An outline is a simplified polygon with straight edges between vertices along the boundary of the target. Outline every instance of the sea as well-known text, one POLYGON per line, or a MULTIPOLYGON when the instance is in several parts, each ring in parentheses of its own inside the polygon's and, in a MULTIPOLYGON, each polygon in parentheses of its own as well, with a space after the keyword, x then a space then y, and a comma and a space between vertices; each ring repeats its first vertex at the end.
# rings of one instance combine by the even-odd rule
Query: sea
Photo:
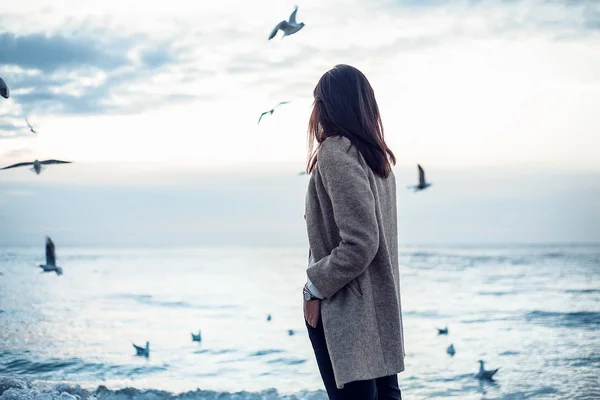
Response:
MULTIPOLYGON (((44 247, 0 248, 0 361, 0 400, 84 400, 88 399, 121 400, 219 399, 224 400, 327 400, 304 325, 301 306, 307 256, 306 246, 262 248, 238 247, 184 248, 86 248, 57 245, 57 259, 65 274, 41 273, 38 265, 44 263, 44 247), (136 356, 132 343, 143 345, 150 343, 149 358, 136 356), (193 342, 190 334, 201 331, 202 342, 193 342)), ((404 399, 600 399, 600 245, 501 245, 493 246, 417 246, 401 248, 400 266, 407 369, 398 376, 404 399), (500 368, 493 382, 477 381, 478 360, 484 360, 487 369, 500 368), (451 357, 445 350, 452 343, 457 353, 451 357), (438 335, 437 329, 448 326, 448 335, 438 335)))

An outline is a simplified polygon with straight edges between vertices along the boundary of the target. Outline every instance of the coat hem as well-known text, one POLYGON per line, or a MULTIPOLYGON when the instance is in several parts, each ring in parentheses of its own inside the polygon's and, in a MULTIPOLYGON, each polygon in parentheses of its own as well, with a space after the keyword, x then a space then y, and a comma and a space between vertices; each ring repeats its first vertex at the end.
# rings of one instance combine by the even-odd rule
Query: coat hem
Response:
POLYGON ((338 378, 334 376, 336 383, 337 389, 343 389, 344 385, 352 382, 366 380, 370 380, 393 375, 401 373, 405 370, 404 364, 399 366, 382 373, 375 373, 371 375, 351 378, 347 378, 338 382, 338 378))

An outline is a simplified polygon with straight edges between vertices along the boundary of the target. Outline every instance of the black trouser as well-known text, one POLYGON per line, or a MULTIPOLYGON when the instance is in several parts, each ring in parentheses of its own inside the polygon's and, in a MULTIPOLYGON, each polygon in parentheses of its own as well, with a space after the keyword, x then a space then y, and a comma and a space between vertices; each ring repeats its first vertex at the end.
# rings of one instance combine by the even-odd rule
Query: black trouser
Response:
POLYGON ((320 373, 330 400, 401 400, 401 393, 398 384, 397 375, 393 375, 370 380, 356 381, 345 384, 343 389, 338 389, 336 385, 330 357, 327 349, 323 326, 320 318, 317 327, 313 328, 306 323, 309 335, 315 354, 320 373))

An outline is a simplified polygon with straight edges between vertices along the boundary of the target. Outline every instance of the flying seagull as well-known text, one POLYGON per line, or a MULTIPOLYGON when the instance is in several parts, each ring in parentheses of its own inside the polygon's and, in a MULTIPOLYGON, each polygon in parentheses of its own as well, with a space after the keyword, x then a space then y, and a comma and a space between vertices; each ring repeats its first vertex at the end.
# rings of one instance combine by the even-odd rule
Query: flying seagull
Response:
POLYGON ((456 352, 454 347, 452 343, 447 349, 448 350, 446 350, 449 355, 454 356, 456 352))
POLYGON ((27 118, 25 118, 25 120, 29 128, 32 133, 37 134, 37 131, 35 131, 31 124, 29 122, 27 118))
POLYGON ((31 165, 34 166, 30 169, 38 175, 43 171, 43 165, 60 164, 67 164, 72 162, 70 161, 65 161, 50 159, 52 160, 38 161, 37 159, 33 162, 27 162, 19 163, 9 166, 0 169, 0 170, 4 170, 14 168, 31 165))
POLYGON ((142 356, 148 358, 149 356, 150 349, 149 348, 149 342, 147 341, 145 347, 141 347, 134 344, 133 345, 136 351, 136 356, 142 356))
POLYGON ((446 327, 442 329, 438 328, 436 328, 438 332, 438 335, 447 335, 449 331, 447 325, 446 327))
POLYGON ((192 341, 196 342, 200 342, 201 340, 201 332, 199 329, 198 334, 191 333, 192 339, 192 341))
POLYGON ((493 376, 498 372, 499 368, 498 368, 494 370, 485 370, 484 367, 484 362, 483 360, 479 360, 479 362, 480 366, 479 371, 476 375, 476 378, 482 380, 493 380, 493 376))
POLYGON ((287 101, 283 101, 278 104, 273 108, 270 110, 263 112, 260 117, 258 121, 258 123, 259 125, 263 117, 267 114, 272 115, 277 107, 278 107, 281 105, 290 103, 287 101))
POLYGON ((418 165, 419 177, 419 184, 415 186, 410 186, 407 188, 412 188, 415 192, 426 189, 427 187, 431 186, 431 183, 427 183, 425 179, 425 173, 423 169, 420 165, 418 165))
POLYGON ((62 275, 63 271, 61 267, 56 266, 56 262, 55 247, 50 237, 46 236, 46 265, 38 265, 43 269, 43 273, 48 272, 54 272, 58 275, 62 275))
POLYGON ((2 78, 0 78, 0 95, 5 98, 8 99, 10 96, 9 88, 8 87, 2 78))
POLYGON ((298 5, 295 5, 295 9, 291 14, 288 21, 283 20, 277 24, 269 36, 269 40, 273 39, 276 35, 279 30, 280 30, 285 34, 282 36, 282 40, 286 36, 291 35, 297 32, 304 27, 305 24, 303 22, 299 23, 296 22, 296 16, 298 9, 298 5))

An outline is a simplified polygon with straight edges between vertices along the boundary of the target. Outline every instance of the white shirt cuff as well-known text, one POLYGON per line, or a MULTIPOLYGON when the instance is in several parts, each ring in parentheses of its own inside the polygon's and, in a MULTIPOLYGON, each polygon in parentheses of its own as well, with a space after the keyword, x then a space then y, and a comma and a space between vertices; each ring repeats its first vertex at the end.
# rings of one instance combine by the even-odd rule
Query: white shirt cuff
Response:
POLYGON ((319 299, 323 299, 324 297, 315 286, 314 286, 310 280, 310 279, 307 278, 307 288, 313 296, 319 298, 319 299))

